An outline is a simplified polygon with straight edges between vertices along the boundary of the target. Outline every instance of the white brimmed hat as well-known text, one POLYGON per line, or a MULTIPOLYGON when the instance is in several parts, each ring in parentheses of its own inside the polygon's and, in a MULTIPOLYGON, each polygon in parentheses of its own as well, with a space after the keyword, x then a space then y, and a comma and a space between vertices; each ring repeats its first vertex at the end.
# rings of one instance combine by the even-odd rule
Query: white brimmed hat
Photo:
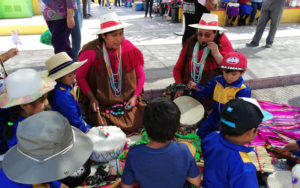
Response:
POLYGON ((45 75, 41 75, 33 69, 20 69, 10 74, 5 80, 6 92, 0 96, 0 108, 7 108, 18 105, 23 104, 27 104, 33 102, 48 92, 53 89, 56 84, 54 80, 49 78, 45 75))
POLYGON ((62 77, 71 72, 75 70, 85 63, 87 60, 82 61, 80 62, 76 62, 71 58, 69 56, 66 52, 61 52, 57 54, 56 54, 49 58, 46 62, 46 67, 47 67, 49 79, 50 78, 55 80, 62 77))
POLYGON ((227 30, 223 28, 218 26, 218 15, 214 14, 204 13, 203 14, 198 24, 191 24, 188 26, 195 28, 201 29, 214 30, 224 31, 227 30))
POLYGON ((73 174, 78 169, 87 161, 92 152, 93 145, 90 139, 76 127, 71 126, 68 120, 58 112, 52 111, 44 111, 31 116, 22 121, 20 125, 17 129, 17 135, 18 143, 8 151, 4 157, 2 165, 5 175, 14 182, 25 184, 35 184, 49 182, 56 180, 62 179, 73 174))
POLYGON ((122 29, 130 25, 130 24, 125 23, 120 20, 118 16, 115 12, 110 12, 112 13, 105 14, 100 16, 100 30, 99 30, 94 34, 102 34, 113 31, 117 30, 122 29))

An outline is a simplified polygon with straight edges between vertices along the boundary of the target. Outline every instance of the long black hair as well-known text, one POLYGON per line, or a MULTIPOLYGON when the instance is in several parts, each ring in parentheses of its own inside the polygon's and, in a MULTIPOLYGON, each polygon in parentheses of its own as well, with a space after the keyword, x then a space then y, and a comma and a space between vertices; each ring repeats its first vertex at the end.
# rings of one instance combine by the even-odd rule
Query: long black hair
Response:
POLYGON ((3 136, 4 140, 8 140, 12 138, 14 136, 14 132, 13 123, 16 121, 20 114, 22 110, 19 104, 18 106, 16 106, 9 108, 9 114, 10 114, 8 119, 3 128, 3 136))

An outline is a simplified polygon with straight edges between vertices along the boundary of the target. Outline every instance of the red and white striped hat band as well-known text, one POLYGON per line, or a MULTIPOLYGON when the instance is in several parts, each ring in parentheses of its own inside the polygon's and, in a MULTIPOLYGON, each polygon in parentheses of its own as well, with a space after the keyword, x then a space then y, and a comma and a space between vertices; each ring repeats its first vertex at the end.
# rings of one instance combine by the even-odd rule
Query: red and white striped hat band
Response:
POLYGON ((215 26, 218 26, 218 21, 215 21, 207 22, 201 19, 199 22, 200 25, 215 26))
POLYGON ((120 25, 123 23, 119 20, 120 21, 108 21, 100 24, 100 29, 104 29, 115 26, 120 25))
POLYGON ((130 25, 131 24, 124 23, 115 12, 111 12, 100 16, 100 26, 99 30, 94 34, 98 34, 97 35, 106 33, 114 31, 125 28, 126 27, 130 25))
POLYGON ((222 31, 227 30, 223 28, 218 26, 218 15, 214 14, 204 13, 203 14, 199 22, 200 23, 195 24, 191 24, 188 26, 199 29, 216 30, 222 31))

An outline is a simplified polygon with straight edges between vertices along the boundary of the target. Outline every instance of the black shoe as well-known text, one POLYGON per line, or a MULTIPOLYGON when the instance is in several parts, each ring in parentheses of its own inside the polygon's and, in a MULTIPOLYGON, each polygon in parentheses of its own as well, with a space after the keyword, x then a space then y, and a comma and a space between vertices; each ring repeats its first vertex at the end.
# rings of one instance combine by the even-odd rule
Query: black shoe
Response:
POLYGON ((92 17, 92 15, 90 14, 87 15, 90 17, 92 17))
POLYGON ((91 17, 88 15, 82 17, 85 19, 89 19, 91 17))
POLYGON ((259 44, 255 44, 252 40, 250 43, 246 43, 246 46, 249 47, 257 47, 258 45, 259 44))
POLYGON ((272 46, 272 44, 267 44, 266 43, 265 48, 271 48, 272 46))

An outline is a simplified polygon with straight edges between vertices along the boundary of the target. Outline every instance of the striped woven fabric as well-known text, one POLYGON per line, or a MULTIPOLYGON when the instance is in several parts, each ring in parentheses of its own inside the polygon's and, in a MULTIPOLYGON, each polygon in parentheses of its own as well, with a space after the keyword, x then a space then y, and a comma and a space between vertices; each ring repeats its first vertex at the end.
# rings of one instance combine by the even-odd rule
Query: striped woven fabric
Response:
POLYGON ((283 145, 287 143, 292 140, 296 140, 300 139, 300 107, 293 106, 284 104, 278 104, 270 102, 264 101, 259 101, 259 103, 263 109, 269 112, 274 116, 273 119, 266 121, 259 125, 258 133, 255 139, 251 144, 254 145, 261 146, 267 143, 274 145, 283 145))

